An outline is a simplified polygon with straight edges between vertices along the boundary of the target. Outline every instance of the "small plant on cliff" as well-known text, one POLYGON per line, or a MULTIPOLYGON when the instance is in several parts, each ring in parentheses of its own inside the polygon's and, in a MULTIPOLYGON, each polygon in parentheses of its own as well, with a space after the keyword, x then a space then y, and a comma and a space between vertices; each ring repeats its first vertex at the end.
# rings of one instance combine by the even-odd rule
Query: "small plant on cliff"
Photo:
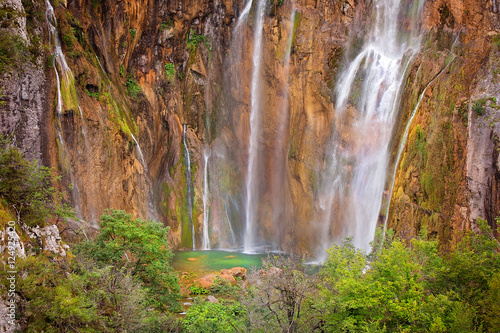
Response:
POLYGON ((128 95, 129 95, 134 98, 137 98, 142 92, 141 86, 138 84, 135 78, 135 75, 131 74, 130 74, 126 83, 125 82, 125 87, 126 85, 128 95))
POLYGON ((472 107, 472 109, 478 116, 482 116, 483 115, 485 111, 485 107, 487 99, 486 98, 482 98, 475 101, 472 107))
POLYGON ((21 37, 5 31, 0 34, 0 74, 13 69, 21 68, 22 64, 27 61, 27 47, 24 41, 21 37))
POLYGON ((176 74, 175 65, 172 63, 165 63, 164 68, 165 68, 165 72, 167 77, 167 80, 171 83, 172 83, 174 78, 175 78, 175 72, 176 74))
POLYGON ((134 40, 136 35, 136 30, 131 28, 130 27, 129 31, 132 37, 132 40, 134 40))
POLYGON ((195 52, 196 48, 201 44, 205 46, 205 47, 209 47, 210 43, 208 39, 205 35, 193 33, 195 32, 191 28, 188 35, 187 43, 186 41, 186 47, 189 51, 191 53, 195 52))
POLYGON ((160 25, 160 30, 163 31, 172 27, 173 27, 174 24, 172 20, 173 19, 167 18, 167 20, 163 21, 160 25))

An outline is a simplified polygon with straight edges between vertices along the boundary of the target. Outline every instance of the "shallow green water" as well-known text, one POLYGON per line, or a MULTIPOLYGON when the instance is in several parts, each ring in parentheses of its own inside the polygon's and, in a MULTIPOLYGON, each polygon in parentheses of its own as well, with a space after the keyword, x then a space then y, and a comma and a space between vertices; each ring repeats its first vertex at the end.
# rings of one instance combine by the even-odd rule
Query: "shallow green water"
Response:
POLYGON ((252 268, 259 268, 261 265, 261 258, 267 255, 263 254, 246 254, 234 252, 220 251, 213 250, 209 251, 189 251, 175 252, 172 264, 173 268, 179 272, 186 272, 193 273, 199 276, 218 271, 222 269, 228 269, 234 267, 244 267, 248 270, 252 268))

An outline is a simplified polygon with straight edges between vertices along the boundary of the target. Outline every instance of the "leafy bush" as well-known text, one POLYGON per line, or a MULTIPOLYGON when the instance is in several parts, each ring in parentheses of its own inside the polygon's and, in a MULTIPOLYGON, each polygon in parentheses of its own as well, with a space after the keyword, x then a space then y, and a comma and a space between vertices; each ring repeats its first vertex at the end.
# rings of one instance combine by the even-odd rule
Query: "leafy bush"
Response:
POLYGON ((191 285, 189 288, 189 290, 191 294, 200 295, 206 294, 210 293, 210 290, 209 290, 197 285, 191 285))
POLYGON ((173 27, 174 23, 173 23, 172 19, 168 18, 167 20, 163 21, 160 25, 160 30, 163 31, 172 27, 173 27))
POLYGON ((9 32, 3 31, 0 35, 0 75, 12 69, 19 69, 28 58, 27 46, 22 38, 9 32))
MULTIPOLYGON (((24 326, 21 331, 32 332, 166 332, 177 331, 176 327, 182 326, 172 315, 151 310, 149 306, 147 289, 125 269, 121 269, 108 265, 102 267, 91 261, 68 257, 54 261, 43 255, 38 255, 19 260, 18 265, 19 277, 16 281, 16 290, 19 297, 19 303, 17 309, 17 316, 24 319, 19 321, 24 326)), ((7 275, 3 269, 0 275, 7 275)), ((3 282, 7 276, 2 276, 3 282)))
POLYGON ((247 322, 246 311, 244 307, 240 303, 232 301, 222 301, 218 303, 212 303, 203 301, 195 303, 194 305, 190 307, 183 322, 183 326, 186 332, 195 333, 220 332, 241 332, 246 331, 247 322))
POLYGON ((498 307, 491 306, 491 288, 495 288, 495 277, 500 270, 500 246, 488 227, 479 220, 480 226, 484 231, 480 234, 468 234, 460 244, 456 250, 445 256, 439 254, 437 241, 426 241, 425 231, 420 239, 413 239, 409 248, 403 242, 397 239, 385 246, 369 258, 362 252, 354 247, 349 240, 328 250, 329 257, 321 272, 324 288, 322 293, 325 303, 325 328, 330 332, 351 331, 374 331, 451 332, 496 331, 495 320, 500 315, 498 307))
POLYGON ((100 231, 95 240, 81 244, 78 249, 80 254, 96 262, 104 267, 111 264, 118 269, 127 269, 147 287, 151 304, 158 309, 169 307, 174 310, 179 308, 178 300, 180 299, 177 274, 169 264, 173 255, 166 240, 169 229, 161 224, 151 220, 145 221, 139 218, 133 219, 131 215, 119 210, 110 210, 101 216, 100 231))
POLYGON ((240 289, 237 284, 234 286, 229 282, 217 276, 214 281, 214 283, 210 289, 211 293, 222 294, 232 295, 237 294, 237 293, 240 289))
POLYGON ((52 175, 52 169, 38 165, 36 161, 27 161, 18 149, 10 145, 9 141, 0 136, 0 197, 6 201, 17 213, 19 219, 24 223, 30 226, 40 225, 44 227, 46 220, 55 218, 62 219, 75 216, 73 210, 61 202, 63 194, 54 185, 61 179, 52 175))

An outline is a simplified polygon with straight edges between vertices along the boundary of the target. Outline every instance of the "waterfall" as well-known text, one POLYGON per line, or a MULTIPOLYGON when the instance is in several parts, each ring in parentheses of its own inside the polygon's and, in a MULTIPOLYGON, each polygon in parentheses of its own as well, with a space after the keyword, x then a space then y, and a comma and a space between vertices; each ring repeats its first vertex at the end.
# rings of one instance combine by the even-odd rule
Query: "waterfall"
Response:
POLYGON ((185 123, 183 126, 183 143, 185 150, 185 168, 187 184, 187 190, 188 210, 189 224, 190 222, 192 233, 192 242, 193 250, 196 250, 196 245, 195 228, 193 220, 193 211, 192 184, 191 165, 190 156, 187 143, 187 126, 185 123))
POLYGON ((253 68, 251 82, 250 124, 249 146, 248 157, 248 165, 246 178, 246 223, 244 243, 244 253, 253 252, 255 243, 255 227, 256 193, 256 179, 259 130, 260 124, 260 104, 261 100, 260 95, 260 78, 262 54, 262 49, 263 29, 266 0, 258 0, 256 17, 256 21, 254 27, 254 41, 252 58, 253 62, 253 68))
MULTIPOLYGON (((324 211, 324 218, 319 228, 323 235, 323 248, 328 246, 336 238, 353 237, 354 245, 369 251, 369 242, 373 239, 381 207, 391 150, 390 144, 397 121, 402 87, 413 57, 420 49, 419 17, 423 6, 423 0, 417 1, 411 5, 410 11, 404 10, 400 0, 374 0, 375 14, 374 21, 359 53, 344 69, 337 84, 334 127, 328 161, 328 166, 322 175, 328 186, 320 203, 324 211), (398 25, 398 18, 409 15, 410 26, 405 30, 398 25), (333 229, 341 233, 333 236, 333 229)), ((319 249, 317 255, 324 256, 324 249, 319 249)))
POLYGON ((204 173, 203 180, 204 184, 203 195, 203 235, 202 250, 210 250, 210 243, 208 225, 209 219, 208 196, 209 189, 208 188, 208 161, 210 156, 210 152, 206 148, 203 153, 204 161, 204 173))
POLYGON ((289 97, 289 81, 290 61, 295 23, 296 12, 295 7, 295 1, 292 1, 290 15, 287 30, 288 35, 285 41, 285 54, 283 62, 283 75, 281 95, 282 95, 282 101, 277 116, 277 129, 275 134, 275 146, 273 149, 273 160, 272 179, 271 190, 274 232, 274 245, 276 246, 281 241, 282 235, 284 229, 283 222, 286 217, 286 203, 285 196, 290 190, 287 182, 288 142, 288 138, 287 131, 289 127, 289 108, 290 104, 289 97))
POLYGON ((228 224, 228 225, 230 232, 233 246, 234 245, 236 244, 236 237, 232 227, 231 220, 230 221, 229 215, 227 209, 227 204, 228 203, 224 202, 224 208, 225 214, 228 224))
MULTIPOLYGON (((383 232, 384 237, 381 239, 385 238, 387 219, 389 212, 390 204, 392 199, 392 195, 394 187, 396 175, 400 160, 405 146, 408 138, 410 127, 422 100, 429 86, 449 67, 451 63, 455 60, 456 56, 451 50, 450 53, 453 57, 451 61, 444 67, 440 71, 425 87, 420 95, 414 108, 408 120, 397 151, 397 156, 395 161, 391 178, 391 184, 389 188, 389 197, 386 203, 385 210, 386 214, 384 219, 383 232)), ((456 39, 454 43, 455 45, 456 39)))
POLYGON ((136 145, 137 151, 142 164, 145 169, 145 172, 147 169, 147 165, 145 161, 144 156, 141 149, 139 144, 135 137, 132 133, 130 133, 132 138, 136 145))
MULTIPOLYGON (((49 1, 50 0, 46 0, 46 9, 45 16, 49 33, 49 44, 53 44, 53 66, 56 79, 57 91, 57 103, 56 107, 57 117, 56 127, 57 137, 59 141, 61 153, 61 157, 67 165, 67 170, 70 178, 72 199, 75 209, 76 215, 79 219, 83 218, 80 199, 80 193, 78 185, 75 181, 70 159, 67 153, 66 146, 62 132, 62 120, 61 122, 63 100, 61 91, 63 82, 67 88, 71 88, 72 83, 74 90, 73 77, 71 70, 67 64, 66 59, 62 51, 57 29, 57 21, 54 14, 54 10, 49 1), (60 72, 61 72, 64 81, 61 81, 60 72)), ((87 147, 86 133, 83 127, 84 122, 82 112, 77 104, 82 121, 82 134, 84 137, 85 146, 87 147)), ((76 90, 75 93, 75 99, 76 97, 76 90)))
POLYGON ((147 211, 148 218, 150 218, 157 221, 158 220, 156 212, 153 203, 153 199, 152 201, 153 196, 150 181, 150 175, 148 166, 146 162, 141 148, 139 143, 133 134, 130 132, 132 138, 136 145, 136 151, 138 155, 144 170, 145 187, 147 192, 147 200, 145 204, 147 211))

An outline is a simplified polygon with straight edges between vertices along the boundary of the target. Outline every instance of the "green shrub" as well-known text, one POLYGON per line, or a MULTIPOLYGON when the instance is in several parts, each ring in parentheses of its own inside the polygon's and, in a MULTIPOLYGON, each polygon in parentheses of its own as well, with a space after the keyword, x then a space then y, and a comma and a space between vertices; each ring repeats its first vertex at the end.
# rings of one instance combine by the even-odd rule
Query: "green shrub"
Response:
POLYGON ((189 287, 189 290, 192 295, 193 294, 198 295, 209 294, 210 292, 209 290, 197 285, 193 285, 189 287))
POLYGON ((486 98, 482 98, 480 99, 475 101, 472 107, 472 109, 478 116, 482 116, 484 114, 485 110, 485 105, 487 100, 486 98))
POLYGON ((19 36, 13 34, 9 32, 3 31, 0 35, 0 74, 13 69, 20 69, 23 64, 28 60, 28 50, 24 40, 19 36))
POLYGON ((127 89, 127 94, 133 98, 135 99, 136 98, 142 93, 142 89, 140 85, 137 82, 135 78, 135 75, 129 75, 129 77, 125 85, 127 89))
POLYGON ((246 309, 240 303, 232 301, 226 301, 222 300, 220 303, 198 302, 190 307, 183 322, 183 326, 186 332, 195 333, 218 332, 242 332, 247 331, 247 322, 246 309))
POLYGON ((166 238, 170 229, 157 222, 151 220, 145 221, 139 218, 135 219, 124 211, 110 210, 101 216, 99 233, 94 240, 83 244, 78 247, 78 253, 104 267, 111 264, 118 270, 127 269, 147 287, 151 305, 158 309, 179 309, 179 293, 178 275, 169 264, 173 256, 166 238))
POLYGON ((59 182, 60 178, 52 175, 52 169, 41 166, 34 160, 30 162, 23 157, 21 152, 0 136, 0 197, 6 201, 17 213, 22 222, 29 226, 45 225, 47 219, 63 219, 67 217, 74 217, 74 211, 62 202, 63 193, 54 186, 59 182))

